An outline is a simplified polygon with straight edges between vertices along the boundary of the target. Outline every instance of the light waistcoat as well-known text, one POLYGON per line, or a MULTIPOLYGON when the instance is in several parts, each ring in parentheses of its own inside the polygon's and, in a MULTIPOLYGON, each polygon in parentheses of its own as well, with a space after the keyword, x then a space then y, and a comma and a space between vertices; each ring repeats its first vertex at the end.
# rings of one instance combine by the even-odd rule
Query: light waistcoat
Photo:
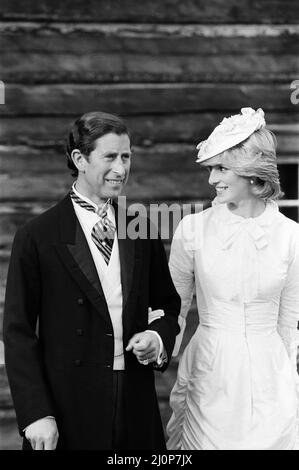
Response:
MULTIPOLYGON (((99 216, 95 213, 88 211, 72 201, 76 215, 84 233, 90 249, 103 290, 108 308, 114 332, 114 359, 113 370, 124 370, 124 364, 123 341, 122 311, 123 301, 121 281, 120 264, 118 240, 115 232, 113 247, 110 260, 108 266, 105 262, 103 257, 93 241, 91 237, 92 228, 99 220, 99 216)), ((109 219, 115 224, 115 217, 113 208, 109 205, 108 214, 109 219)), ((97 206, 90 200, 76 191, 74 184, 73 191, 81 198, 95 207, 97 206)))

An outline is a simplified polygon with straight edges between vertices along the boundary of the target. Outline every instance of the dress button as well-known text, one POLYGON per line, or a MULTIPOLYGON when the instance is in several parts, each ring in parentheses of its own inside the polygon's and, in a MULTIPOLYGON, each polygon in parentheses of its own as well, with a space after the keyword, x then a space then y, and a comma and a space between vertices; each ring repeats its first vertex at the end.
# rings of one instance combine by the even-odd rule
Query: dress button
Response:
POLYGON ((74 361, 75 366, 80 366, 82 363, 83 362, 79 359, 78 359, 74 361))
POLYGON ((83 333, 83 329, 78 329, 77 328, 76 333, 78 336, 83 336, 84 332, 83 333))
POLYGON ((84 303, 84 299, 82 298, 78 298, 77 301, 78 304, 81 305, 84 303))

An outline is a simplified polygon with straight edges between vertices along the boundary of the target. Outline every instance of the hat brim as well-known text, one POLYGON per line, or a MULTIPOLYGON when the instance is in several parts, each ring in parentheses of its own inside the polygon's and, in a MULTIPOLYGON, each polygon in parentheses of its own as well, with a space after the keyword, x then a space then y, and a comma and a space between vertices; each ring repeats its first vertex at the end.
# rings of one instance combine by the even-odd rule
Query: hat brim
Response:
POLYGON ((207 152, 206 150, 202 156, 201 156, 199 151, 198 157, 196 161, 196 163, 203 163, 203 162, 212 158, 220 154, 226 150, 228 150, 234 147, 244 141, 251 135, 252 135, 252 131, 247 131, 246 133, 238 135, 233 134, 230 136, 226 136, 223 140, 223 141, 217 144, 211 145, 211 150, 210 148, 207 152))

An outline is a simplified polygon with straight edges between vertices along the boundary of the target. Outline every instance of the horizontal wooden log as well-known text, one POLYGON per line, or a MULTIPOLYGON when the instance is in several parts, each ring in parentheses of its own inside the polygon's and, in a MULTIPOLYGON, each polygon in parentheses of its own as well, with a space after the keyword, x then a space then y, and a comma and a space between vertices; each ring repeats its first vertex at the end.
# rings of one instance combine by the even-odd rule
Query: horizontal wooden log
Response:
POLYGON ((220 81, 232 83, 243 83, 272 82, 279 83, 290 82, 299 75, 298 59, 296 55, 287 52, 280 56, 265 54, 251 53, 210 56, 197 55, 191 56, 154 56, 142 54, 113 54, 105 53, 74 55, 67 53, 62 54, 26 53, 26 63, 22 62, 23 53, 13 53, 5 52, 0 55, 0 60, 3 66, 3 72, 1 76, 5 83, 16 81, 20 83, 80 83, 85 82, 89 83, 112 82, 116 83, 161 82, 201 82, 216 83, 220 81))
MULTIPOLYGON (((225 116, 229 116, 231 112, 224 110, 223 112, 203 113, 187 113, 181 114, 177 113, 160 115, 123 116, 132 134, 133 145, 149 146, 155 143, 172 143, 185 142, 193 145, 202 139, 206 138, 212 130, 225 116)), ((24 116, 26 117, 1 117, 0 136, 0 144, 15 145, 27 145, 31 147, 58 147, 62 156, 66 136, 71 123, 79 116, 65 117, 24 116)), ((299 107, 294 106, 292 112, 283 113, 269 112, 266 115, 267 124, 278 136, 299 133, 299 107)))
MULTIPOLYGON (((162 173, 166 175, 170 171, 185 172, 197 170, 198 166, 195 162, 197 154, 195 145, 180 144, 159 144, 146 147, 141 147, 135 146, 133 149, 131 174, 144 173, 162 173)), ((24 146, 0 146, 0 165, 2 173, 27 175, 34 173, 52 173, 58 171, 67 174, 71 171, 67 169, 65 156, 62 152, 50 149, 41 149, 24 146)), ((295 144, 299 141, 299 136, 295 144)))
MULTIPOLYGON (((180 143, 158 143, 160 144, 145 146, 147 147, 134 146, 133 150, 131 168, 131 173, 135 174, 147 172, 148 174, 155 173, 159 173, 167 175, 168 172, 187 172, 194 171, 198 166, 195 162, 197 154, 195 145, 180 143)), ((0 167, 3 174, 18 174, 25 175, 36 173, 45 173, 62 172, 69 173, 66 163, 66 157, 62 149, 56 147, 52 148, 41 148, 22 145, 2 145, 0 148, 0 167)), ((299 156, 299 128, 296 133, 291 131, 287 132, 278 131, 276 134, 278 145, 277 154, 283 161, 283 156, 295 158, 299 156)), ((269 126, 274 132, 276 126, 269 126)), ((299 125, 293 127, 295 130, 299 125)))
POLYGON ((7 82, 32 83, 37 82, 65 83, 132 82, 174 82, 178 81, 191 82, 205 81, 210 82, 231 82, 290 81, 299 73, 298 53, 299 25, 286 26, 198 26, 136 25, 120 25, 52 24, 24 23, 20 24, 2 23, 0 29, 2 44, 0 59, 2 66, 1 79, 7 82), (27 58, 24 62, 24 52, 27 58))
POLYGON ((104 0, 66 0, 62 2, 58 0, 42 0, 38 2, 31 0, 24 2, 17 0, 1 0, 0 19, 24 20, 31 19, 37 20, 74 21, 124 22, 185 23, 233 23, 237 22, 246 23, 299 23, 299 8, 297 0, 245 0, 241 2, 237 0, 213 0, 208 2, 204 0, 145 0, 141 2, 137 0, 114 0, 113 2, 104 0))
MULTIPOLYGON (((136 40, 146 41, 143 46, 147 52, 156 51, 148 40, 176 39, 217 38, 227 39, 232 38, 249 38, 253 39, 269 37, 276 38, 280 37, 283 41, 288 37, 298 36, 298 24, 226 24, 217 23, 213 25, 190 23, 192 24, 166 24, 152 23, 148 24, 128 23, 89 23, 81 21, 73 22, 41 22, 27 21, 19 22, 0 22, 0 30, 5 46, 9 45, 13 50, 18 51, 21 44, 19 38, 24 37, 24 48, 47 52, 48 48, 57 52, 64 52, 68 50, 75 52, 89 52, 105 51, 106 43, 99 43, 97 48, 95 39, 105 40, 110 39, 113 46, 112 51, 123 50, 124 46, 133 51, 138 51, 136 40), (74 34, 84 35, 85 41, 91 41, 87 48, 85 44, 73 44, 69 43, 67 49, 65 41, 68 37, 73 37, 74 34), (46 36, 49 40, 47 49, 44 42, 46 36), (122 41, 128 41, 126 45, 122 45, 122 41), (16 40, 14 45, 12 40, 14 36, 16 40)), ((183 41, 181 42, 179 52, 192 53, 183 41)), ((161 43, 162 50, 169 53, 172 49, 170 43, 161 43)), ((227 46, 215 43, 218 50, 227 46)), ((233 52, 238 50, 237 45, 232 43, 233 52)), ((250 48, 255 47, 255 44, 247 43, 250 48)), ((276 45, 280 50, 281 46, 277 41, 276 45)), ((203 53, 209 53, 204 47, 203 53)), ((215 50, 209 52, 214 55, 215 50)))
MULTIPOLYGON (((0 166, 2 170, 0 195, 3 201, 16 200, 12 213, 8 208, 0 210, 1 242, 0 248, 4 249, 11 242, 11 238, 17 227, 29 220, 32 216, 41 212, 48 207, 47 200, 54 202, 64 195, 70 186, 72 181, 63 154, 56 150, 32 148, 25 146, 3 146, 0 150, 0 166), (23 204, 24 200, 32 201, 41 200, 32 204, 23 204)), ((152 201, 162 202, 170 197, 183 201, 197 197, 211 198, 213 192, 207 183, 207 171, 195 163, 196 152, 194 146, 182 144, 160 144, 144 148, 136 147, 132 163, 132 170, 128 186, 125 191, 131 201, 152 201)), ((299 137, 297 125, 287 126, 280 125, 278 139, 279 145, 278 152, 282 166, 281 171, 283 181, 289 181, 287 165, 283 165, 284 158, 296 163, 299 159, 298 151, 299 137)), ((295 194, 287 194, 287 198, 296 198, 297 191, 296 176, 297 172, 295 167, 295 179, 292 183, 287 185, 288 192, 294 187, 295 194)))
MULTIPOLYGON (((28 177, 39 175, 60 174, 68 179, 69 173, 66 164, 66 158, 64 153, 58 148, 41 148, 17 145, 2 145, 0 148, 0 166, 2 171, 3 183, 7 180, 9 185, 10 178, 23 176, 24 180, 28 177)), ((131 172, 132 177, 138 179, 139 175, 147 174, 149 176, 157 174, 162 177, 164 175, 166 179, 169 173, 177 173, 181 174, 196 171, 200 168, 195 162, 197 153, 195 145, 167 143, 161 144, 162 143, 145 147, 134 146, 133 149, 131 172)), ((299 147, 299 125, 295 125, 282 128, 276 133, 278 144, 278 154, 283 162, 283 157, 295 159, 299 157, 298 151, 299 147)), ((275 131, 275 125, 269 127, 275 131)), ((201 171, 205 170, 201 167, 201 171)))
POLYGON ((122 115, 128 115, 178 113, 186 113, 227 110, 238 111, 244 106, 261 107, 266 111, 287 111, 296 113, 296 108, 290 101, 291 90, 289 84, 281 85, 272 84, 262 85, 237 85, 220 83, 217 87, 213 84, 193 84, 187 83, 173 84, 166 83, 162 84, 149 84, 77 85, 71 84, 49 85, 6 85, 5 92, 5 105, 0 106, 0 116, 32 115, 55 116, 80 114, 97 109, 122 115))
MULTIPOLYGON (((194 147, 186 145, 173 145, 169 144, 144 148, 137 148, 133 158, 131 174, 128 185, 125 192, 131 200, 144 201, 144 200, 157 201, 164 200, 168 198, 190 198, 191 192, 189 180, 194 179, 194 172, 198 172, 199 182, 193 182, 193 188, 200 184, 202 191, 207 191, 207 198, 210 194, 210 189, 207 184, 207 174, 205 169, 200 169, 195 162, 196 154, 194 147), (203 177, 205 184, 199 183, 203 177)), ((3 199, 16 199, 21 202, 25 200, 48 199, 57 200, 70 187, 72 179, 66 166, 66 159, 62 154, 47 150, 42 150, 24 147, 2 147, 0 154, 0 165, 2 169, 2 182, 0 193, 3 199), (53 181, 54 187, 48 188, 49 182, 53 181)), ((5 231, 1 235, 1 239, 5 244, 7 240, 5 233, 12 233, 14 228, 9 229, 10 219, 1 221, 5 231)), ((17 216, 18 223, 22 223, 22 218, 27 216, 27 211, 20 211, 25 213, 17 216)), ((197 196, 197 189, 193 194, 197 196)))
MULTIPOLYGON (((207 182, 202 177, 199 169, 197 178, 194 173, 181 175, 176 172, 168 174, 167 180, 164 175, 156 174, 139 174, 135 176, 131 176, 126 188, 125 193, 130 199, 139 200, 148 200, 152 198, 168 199, 170 194, 176 199, 194 198, 194 194, 200 197, 208 197, 210 192, 207 182)), ((65 174, 53 173, 48 175, 34 174, 26 176, 26 178, 22 175, 14 176, 0 175, 0 197, 2 201, 13 200, 27 200, 38 199, 42 200, 49 199, 54 201, 62 197, 69 190, 72 180, 65 174)))

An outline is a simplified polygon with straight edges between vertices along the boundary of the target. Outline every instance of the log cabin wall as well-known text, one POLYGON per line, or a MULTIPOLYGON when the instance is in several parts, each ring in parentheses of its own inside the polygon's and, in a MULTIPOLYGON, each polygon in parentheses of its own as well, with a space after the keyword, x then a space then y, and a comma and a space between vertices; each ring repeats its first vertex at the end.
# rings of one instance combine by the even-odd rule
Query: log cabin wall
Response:
MULTIPOLYGON (((0 228, 1 232, 0 249, 1 270, 0 277, 0 321, 2 316, 5 282, 12 239, 17 228, 58 201, 67 191, 72 181, 66 166, 63 147, 68 125, 83 112, 98 110, 119 114, 125 118, 133 132, 134 156, 131 176, 126 191, 129 200, 136 202, 202 202, 207 205, 214 195, 207 183, 206 173, 195 162, 195 144, 206 137, 225 115, 233 114, 247 106, 264 109, 269 126, 277 135, 282 185, 286 194, 281 210, 296 220, 298 215, 299 105, 292 104, 290 83, 299 78, 299 0, 105 0, 39 0, 0 0, 0 79, 5 83, 5 104, 0 105, 0 228)), ((0 418, 12 415, 12 406, 3 368, 0 380, 0 418)), ((171 372, 158 381, 161 406, 167 415, 168 389, 174 379, 171 372)))

